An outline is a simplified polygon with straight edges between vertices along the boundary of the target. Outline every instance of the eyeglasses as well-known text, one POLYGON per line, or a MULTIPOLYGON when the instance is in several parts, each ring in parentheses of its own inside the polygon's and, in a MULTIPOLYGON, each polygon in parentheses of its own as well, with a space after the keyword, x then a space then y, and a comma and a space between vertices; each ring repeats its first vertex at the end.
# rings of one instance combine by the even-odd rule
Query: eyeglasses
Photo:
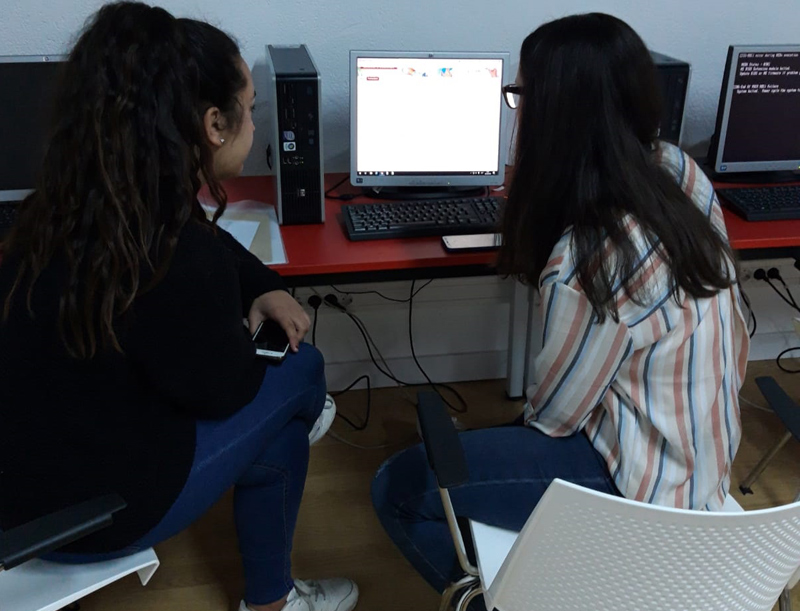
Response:
POLYGON ((518 109, 520 98, 524 90, 523 86, 515 84, 508 84, 502 87, 502 91, 506 104, 512 109, 518 109))

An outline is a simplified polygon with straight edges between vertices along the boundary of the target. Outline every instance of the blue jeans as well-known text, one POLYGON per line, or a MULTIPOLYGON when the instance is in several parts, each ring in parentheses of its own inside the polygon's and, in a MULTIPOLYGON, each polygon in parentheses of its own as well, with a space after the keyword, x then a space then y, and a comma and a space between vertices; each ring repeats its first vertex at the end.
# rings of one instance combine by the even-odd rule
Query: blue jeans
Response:
MULTIPOLYGON (((552 438, 536 430, 522 426, 510 426, 460 433, 469 471, 469 482, 450 491, 456 515, 510 530, 520 530, 553 479, 558 478, 610 494, 619 494, 602 457, 595 450, 585 435, 580 433, 568 438, 552 438)), ((403 554, 430 585, 440 592, 463 575, 458 563, 435 478, 428 464, 424 447, 420 444, 397 454, 385 462, 378 471, 372 484, 372 498, 377 515, 387 533, 403 554)))
POLYGON ((323 358, 315 348, 303 343, 297 355, 290 353, 282 364, 268 367, 260 390, 252 402, 227 419, 216 421, 197 421, 195 460, 186 483, 175 502, 158 524, 135 544, 118 553, 98 555, 68 554, 51 554, 48 559, 64 562, 90 562, 128 555, 153 546, 181 532, 206 512, 230 487, 234 486, 234 514, 246 583, 245 600, 252 604, 267 604, 281 599, 292 589, 291 556, 293 537, 307 473, 309 457, 308 433, 323 409, 326 389, 323 358))

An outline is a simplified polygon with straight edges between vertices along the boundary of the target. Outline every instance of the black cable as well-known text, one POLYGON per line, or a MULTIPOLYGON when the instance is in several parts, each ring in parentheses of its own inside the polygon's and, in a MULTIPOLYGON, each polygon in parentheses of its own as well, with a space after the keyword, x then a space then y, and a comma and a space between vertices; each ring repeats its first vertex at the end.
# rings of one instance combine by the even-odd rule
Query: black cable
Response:
POLYGON ((748 318, 748 328, 749 326, 749 319, 752 318, 753 324, 753 329, 749 333, 749 337, 751 338, 755 335, 757 328, 757 320, 750 301, 740 284, 739 286, 740 291, 743 300, 747 306, 749 315, 748 318))
POLYGON ((413 336, 413 298, 418 294, 414 292, 416 280, 412 280, 408 302, 409 303, 408 314, 408 323, 409 339, 412 357, 417 367, 432 388, 449 407, 458 413, 466 413, 467 409, 466 403, 461 396, 455 389, 449 387, 460 399, 465 409, 459 409, 450 403, 439 390, 422 366, 417 357, 414 345, 413 336))
POLYGON ((794 306, 794 308, 800 311, 800 307, 794 298, 792 293, 787 284, 782 277, 781 273, 778 269, 773 267, 767 271, 767 278, 772 279, 777 279, 783 286, 789 298, 794 306))
POLYGON ((344 178, 339 181, 333 186, 329 189, 325 191, 325 197, 328 198, 332 197, 331 194, 334 191, 346 181, 348 180, 349 176, 345 176, 344 178))
POLYGON ((408 299, 399 299, 391 297, 384 295, 378 291, 373 290, 365 291, 345 291, 339 288, 334 285, 330 285, 332 289, 341 294, 346 295, 357 295, 374 294, 386 300, 401 303, 406 303, 408 299))
POLYGON ((792 370, 788 369, 781 365, 780 359, 786 354, 793 351, 800 350, 800 347, 793 347, 782 351, 776 358, 776 364, 782 371, 793 374, 800 373, 800 369, 796 370, 792 370))
POLYGON ((371 335, 365 323, 356 315, 348 311, 348 314, 355 323, 360 326, 360 327, 368 339, 369 342, 375 350, 375 352, 378 356, 386 371, 390 373, 398 384, 410 385, 397 379, 394 375, 388 363, 378 347, 374 339, 371 335))
POLYGON ((322 304, 322 298, 315 294, 312 294, 308 299, 308 305, 313 308, 314 312, 313 326, 312 331, 312 345, 316 347, 316 334, 318 318, 318 313, 319 309, 322 304))
POLYGON ((354 422, 337 410, 337 415, 348 424, 356 431, 362 431, 366 429, 369 423, 371 411, 371 381, 369 375, 362 375, 344 389, 330 394, 333 397, 337 397, 349 391, 362 380, 366 380, 367 388, 367 405, 364 419, 362 425, 356 425, 354 422))
MULTIPOLYGON (((375 346, 375 343, 370 334, 364 322, 357 316, 348 311, 340 304, 336 304, 335 307, 344 313, 354 322, 361 333, 367 346, 371 361, 379 371, 381 373, 396 383, 401 386, 410 387, 418 386, 420 385, 404 381, 395 376, 389 369, 388 363, 381 357, 383 364, 382 366, 375 357, 369 345, 375 346)), ((458 390, 447 384, 432 382, 417 359, 414 350, 412 337, 411 347, 413 356, 418 367, 425 377, 428 383, 437 393, 450 408, 459 413, 466 413, 467 409, 467 403, 458 390), (452 405, 440 392, 438 388, 444 388, 454 394, 464 408, 461 410, 452 405)), ((414 291, 412 285, 412 298, 417 294, 432 281, 428 281, 426 284, 414 291)))
POLYGON ((338 310, 347 315, 356 326, 361 334, 366 344, 371 361, 379 371, 381 373, 396 383, 401 386, 416 386, 413 384, 399 379, 389 370, 389 366, 380 354, 383 365, 377 360, 372 350, 373 345, 378 352, 377 347, 368 330, 364 322, 357 316, 348 311, 345 307, 341 305, 335 295, 326 295, 324 301, 328 304, 338 310))
POLYGON ((403 381, 398 378, 389 371, 380 365, 373 353, 366 329, 362 327, 363 322, 345 309, 341 310, 350 318, 359 330, 367 346, 370 358, 377 369, 384 375, 401 386, 412 386, 412 384, 403 381))
MULTIPOLYGON (((332 289, 341 294, 346 295, 359 295, 374 294, 385 300, 400 303, 409 303, 409 298, 400 299, 387 296, 376 290, 358 291, 346 291, 334 285, 330 285, 332 289)), ((434 281, 431 279, 421 286, 414 294, 415 295, 434 281)))
POLYGON ((754 279, 766 282, 775 293, 789 306, 797 311, 800 311, 796 303, 793 303, 793 297, 790 301, 777 287, 772 284, 771 279, 777 273, 779 276, 779 272, 775 268, 771 268, 769 273, 760 268, 756 270, 753 276, 754 279))
POLYGON ((316 347, 316 336, 318 317, 318 308, 314 310, 313 324, 312 327, 312 345, 316 347))
POLYGON ((362 327, 363 322, 341 305, 333 295, 327 295, 323 301, 347 315, 355 325, 361 334, 366 344, 371 361, 379 371, 381 373, 397 383, 404 386, 410 385, 400 380, 391 373, 383 368, 377 360, 374 355, 370 341, 365 327, 362 327))
POLYGON ((779 274, 778 278, 781 283, 784 287, 790 299, 798 311, 800 311, 800 306, 798 306, 797 302, 794 297, 790 289, 786 283, 779 274))
MULTIPOLYGON (((392 372, 388 371, 388 364, 384 362, 383 367, 377 360, 372 350, 373 341, 366 326, 360 318, 350 312, 336 300, 334 295, 325 296, 324 301, 336 309, 347 315, 356 326, 365 342, 371 361, 378 371, 399 385, 407 387, 420 386, 402 380, 396 377, 392 372)), ((424 370, 415 355, 412 336, 411 347, 415 362, 429 384, 434 390, 450 408, 459 413, 466 413, 467 409, 466 401, 458 390, 447 384, 439 384, 433 383, 424 370), (440 393, 439 387, 448 390, 456 396, 465 409, 458 409, 440 393)), ((415 296, 433 280, 430 280, 414 291, 416 281, 412 282, 410 300, 415 296)), ((409 320, 409 329, 411 332, 411 320, 409 320)), ((413 312, 409 311, 410 318, 413 312)))
POLYGON ((772 283, 770 279, 766 277, 765 281, 786 304, 800 313, 800 309, 796 304, 791 301, 774 285, 772 283))
MULTIPOLYGON (((346 313, 361 330, 362 336, 366 336, 368 342, 372 344, 382 361, 383 368, 370 353, 373 364, 385 375, 401 386, 412 387, 420 385, 403 381, 396 377, 391 371, 388 364, 385 359, 381 354, 365 323, 357 316, 349 311, 340 304, 337 303, 333 305, 345 313, 346 313)), ((437 393, 450 408, 460 413, 465 413, 467 410, 467 402, 457 389, 447 384, 441 383, 433 383, 427 376, 425 371, 421 369, 418 359, 416 363, 428 380, 428 384, 432 386, 437 393), (441 393, 437 388, 443 388, 451 392, 460 402, 464 409, 460 410, 451 404, 441 393)), ((403 301, 408 302, 416 296, 426 287, 434 281, 431 279, 415 290, 413 285, 416 281, 412 284, 410 297, 403 301)), ((414 350, 412 336, 412 351, 414 350)))
POLYGON ((346 176, 332 187, 325 192, 325 197, 328 199, 332 199, 342 201, 349 201, 358 197, 362 197, 365 196, 361 193, 350 193, 339 195, 333 195, 333 192, 347 180, 349 179, 349 176, 346 176))

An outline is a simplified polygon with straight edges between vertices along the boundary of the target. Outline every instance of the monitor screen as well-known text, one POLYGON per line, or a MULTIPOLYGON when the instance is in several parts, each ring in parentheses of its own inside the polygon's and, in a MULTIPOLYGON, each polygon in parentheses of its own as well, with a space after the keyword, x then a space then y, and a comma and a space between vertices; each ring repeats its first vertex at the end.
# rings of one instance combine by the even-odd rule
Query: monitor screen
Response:
POLYGON ((714 157, 715 171, 719 173, 797 170, 800 166, 800 45, 794 46, 734 46, 729 49, 726 71, 722 89, 717 129, 718 144, 714 157))
POLYGON ((504 178, 506 148, 504 142, 505 111, 502 92, 509 56, 504 53, 399 53, 351 52, 351 183, 362 186, 485 185, 501 184, 504 178))
POLYGON ((11 201, 23 199, 34 187, 37 174, 44 154, 51 118, 53 96, 63 58, 38 56, 32 57, 0 56, 0 115, 2 119, 2 134, 0 138, 0 201, 11 201))

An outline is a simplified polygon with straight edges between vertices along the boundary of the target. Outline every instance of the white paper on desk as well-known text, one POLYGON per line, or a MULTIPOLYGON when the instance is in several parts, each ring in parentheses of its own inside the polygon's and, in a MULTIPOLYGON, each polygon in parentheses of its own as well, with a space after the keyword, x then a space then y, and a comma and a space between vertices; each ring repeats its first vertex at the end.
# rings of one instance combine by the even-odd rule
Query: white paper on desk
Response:
MULTIPOLYGON (((243 200, 229 203, 223 217, 219 221, 219 226, 229 231, 266 265, 273 265, 286 264, 288 261, 285 250, 275 208, 271 205, 251 200, 243 200), (254 229, 248 229, 248 233, 240 238, 234 230, 240 228, 243 235, 245 227, 254 227, 254 229)), ((203 205, 207 215, 211 218, 216 208, 210 205, 203 205)))
POLYGON ((288 261, 283 243, 281 231, 278 222, 276 210, 273 206, 269 206, 267 212, 269 219, 270 242, 271 250, 271 256, 269 261, 263 261, 267 265, 281 264, 286 264, 288 261))
POLYGON ((225 219, 221 219, 217 222, 219 227, 227 231, 240 243, 248 250, 251 248, 253 240, 258 230, 260 222, 256 221, 225 219))

